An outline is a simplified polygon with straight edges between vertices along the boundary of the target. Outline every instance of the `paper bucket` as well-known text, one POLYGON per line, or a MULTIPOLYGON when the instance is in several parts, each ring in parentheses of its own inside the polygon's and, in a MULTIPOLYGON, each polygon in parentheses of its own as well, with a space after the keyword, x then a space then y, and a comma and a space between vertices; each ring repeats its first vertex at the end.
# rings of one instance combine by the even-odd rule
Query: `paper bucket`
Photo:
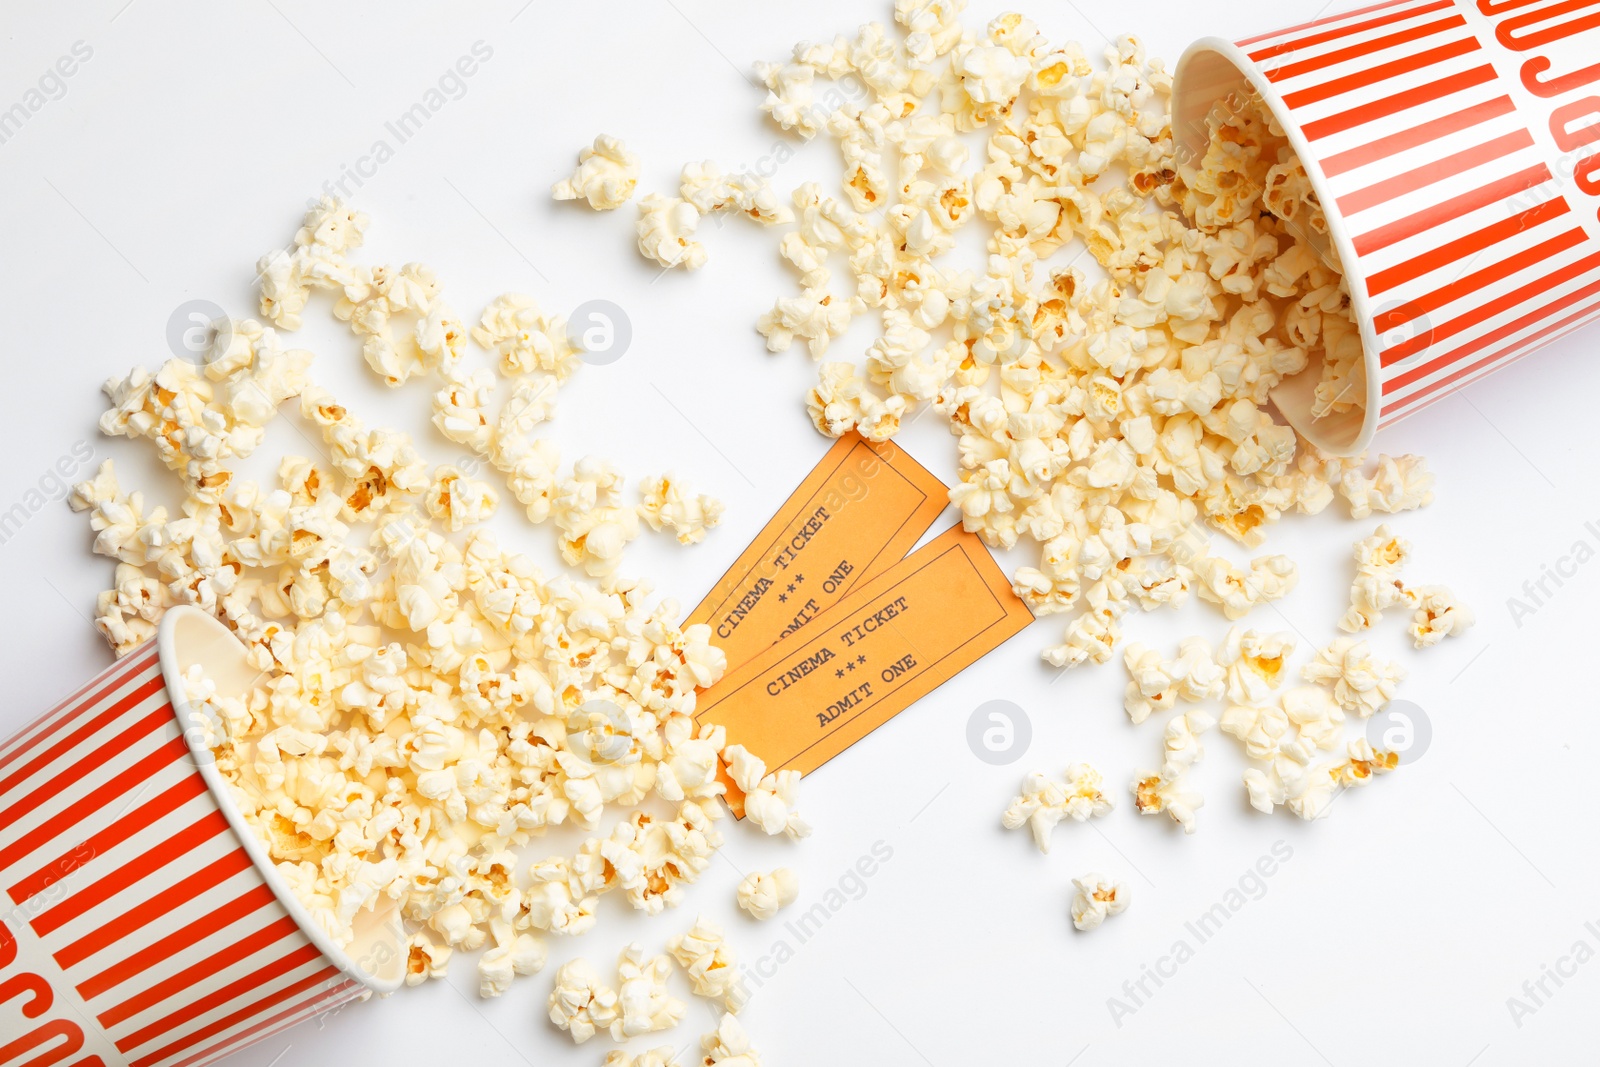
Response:
POLYGON ((168 612, 157 635, 0 746, 0 1019, 0 1062, 27 1066, 197 1067, 343 1004, 400 986, 405 958, 393 913, 369 916, 349 954, 339 949, 313 925, 228 796, 208 752, 183 734, 181 674, 190 663, 203 663, 222 692, 244 693, 257 679, 238 641, 206 613, 187 607, 168 612))
POLYGON ((1366 346, 1367 389, 1365 409, 1314 421, 1309 411, 1321 364, 1283 382, 1272 397, 1284 415, 1307 439, 1338 455, 1364 451, 1376 431, 1597 318, 1600 309, 1600 4, 1593 0, 1395 0, 1236 42, 1206 38, 1187 50, 1175 71, 1173 127, 1179 163, 1204 155, 1209 110, 1259 96, 1277 117, 1318 192, 1347 277, 1366 346))

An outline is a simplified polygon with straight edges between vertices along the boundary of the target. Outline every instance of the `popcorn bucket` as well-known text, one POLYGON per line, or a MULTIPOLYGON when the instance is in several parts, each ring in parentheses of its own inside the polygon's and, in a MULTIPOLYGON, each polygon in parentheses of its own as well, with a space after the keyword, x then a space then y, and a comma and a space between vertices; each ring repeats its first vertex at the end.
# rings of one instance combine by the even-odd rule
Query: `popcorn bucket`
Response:
POLYGON ((1197 159, 1206 152, 1208 112, 1257 96, 1272 110, 1304 165, 1327 216, 1330 239, 1343 265, 1365 343, 1366 406, 1314 421, 1310 409, 1321 366, 1315 365, 1279 385, 1272 398, 1289 422, 1314 444, 1337 454, 1357 454, 1380 429, 1597 318, 1600 308, 1600 4, 1592 0, 1393 0, 1236 43, 1209 37, 1188 48, 1175 70, 1173 126, 1178 159, 1197 159))
POLYGON ((157 636, 92 680, 0 748, 0 1023, 0 1064, 189 1067, 208 1063, 323 1012, 400 986, 405 962, 394 913, 368 915, 351 952, 340 950, 313 924, 236 808, 196 730, 185 735, 181 676, 186 667, 200 662, 221 692, 243 695, 259 677, 230 631, 204 613, 186 606, 167 613, 157 636))

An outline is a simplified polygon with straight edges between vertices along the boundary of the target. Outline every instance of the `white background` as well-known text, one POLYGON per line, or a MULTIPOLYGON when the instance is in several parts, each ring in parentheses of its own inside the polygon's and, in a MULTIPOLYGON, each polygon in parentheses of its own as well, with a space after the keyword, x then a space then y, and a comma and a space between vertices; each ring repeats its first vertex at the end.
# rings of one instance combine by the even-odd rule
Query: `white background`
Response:
MULTIPOLYGON (((1372 639, 1412 672, 1402 694, 1431 720, 1432 745, 1416 764, 1342 800, 1314 826, 1247 809, 1234 742, 1214 732, 1196 775, 1209 800, 1194 837, 1133 811, 1124 783, 1158 759, 1161 724, 1128 725, 1116 664, 1058 676, 1037 658, 1064 620, 1043 620, 807 780, 803 805, 817 832, 799 847, 729 827, 729 845, 680 911, 647 921, 608 898, 598 930, 576 942, 552 941, 551 967, 496 1002, 479 1002, 469 959, 442 982, 304 1026, 234 1058, 239 1065, 422 1062, 598 1064, 607 1040, 575 1049, 543 1016, 553 967, 580 952, 605 968, 629 938, 658 950, 701 910, 721 921, 747 964, 787 941, 796 951, 758 991, 743 1017, 769 1064, 1198 1062, 1514 1064, 1587 1056, 1600 964, 1586 965, 1516 1026, 1506 1000, 1570 950, 1600 913, 1595 818, 1594 599, 1600 565, 1586 565, 1518 627, 1506 600, 1581 539, 1600 546, 1593 420, 1595 334, 1591 329, 1383 434, 1382 450, 1425 453, 1440 476, 1436 504, 1394 522, 1416 545, 1413 579, 1451 584, 1481 615, 1469 634, 1416 654, 1393 618, 1372 639), (1117 791, 1118 810, 1097 824, 1059 827, 1050 856, 998 822, 1022 772, 1083 760, 1101 766, 1117 791), (739 872, 786 863, 801 872, 804 911, 880 841, 893 855, 808 942, 733 909, 739 872), (964 740, 969 714, 989 699, 1013 700, 1032 718, 1032 748, 1008 768, 981 763, 964 740), (1098 868, 1128 881, 1132 908, 1092 935, 1075 934, 1066 915, 1071 877, 1098 868), (1214 905, 1280 840, 1293 854, 1215 937, 1200 946, 1184 925, 1214 905), (1106 1003, 1183 938, 1197 951, 1119 1027, 1106 1003)), ((0 319, 5 329, 0 512, 24 500, 78 441, 118 460, 125 482, 170 503, 173 483, 142 447, 94 436, 104 378, 167 359, 167 317, 190 298, 253 314, 252 263, 290 238, 306 199, 358 158, 478 40, 494 49, 483 69, 353 196, 370 215, 369 260, 431 264, 464 319, 501 291, 520 290, 563 312, 592 297, 618 302, 633 321, 633 348, 615 365, 584 369, 565 390, 555 432, 569 458, 596 450, 637 476, 670 467, 728 502, 727 522, 692 550, 646 535, 628 564, 691 607, 825 450, 800 402, 814 372, 802 350, 767 355, 752 321, 793 284, 768 234, 739 220, 704 227, 711 262, 695 276, 655 273, 632 249, 632 208, 605 216, 549 201, 547 190, 596 131, 619 134, 644 158, 643 190, 669 191, 690 158, 752 168, 786 142, 759 112, 747 64, 890 14, 877 0, 816 0, 782 7, 696 0, 473 5, 472 14, 429 13, 422 4, 329 6, 294 0, 215 4, 104 0, 91 5, 10 5, 0 52, 0 107, 7 107, 80 39, 94 55, 0 152, 0 319)), ((10 683, 0 733, 20 726, 109 660, 88 619, 112 568, 56 493, 0 551, 0 575, 11 612, 0 654, 10 683)), ((1237 37, 1314 17, 1320 0, 1111 3, 1047 3, 1030 12, 1053 41, 1134 30, 1171 59, 1202 34, 1237 37)), ((1297 630, 1302 653, 1332 637, 1349 578, 1349 543, 1372 530, 1334 509, 1282 523, 1268 544, 1300 561, 1301 588, 1256 625, 1297 630)), ((317 376, 371 422, 408 427, 436 463, 460 454, 426 425, 427 386, 386 393, 361 366, 355 343, 316 301, 296 342, 319 352, 317 376)), ((1220 638, 1226 624, 1206 604, 1130 620, 1131 635, 1164 648, 1190 632, 1220 638)), ((956 442, 929 416, 901 441, 941 478, 954 479, 956 442)), ((819 141, 777 167, 780 188, 837 174, 832 146, 819 141)), ((550 535, 507 514, 498 525, 519 548, 550 558, 550 535)), ((691 1045, 713 1017, 699 1001, 671 1042, 691 1045)), ((280 424, 265 453, 310 448, 280 424)), ((863 325, 837 347, 855 359, 871 336, 863 325)), ((1002 10, 984 0, 970 13, 976 23, 1002 10)))

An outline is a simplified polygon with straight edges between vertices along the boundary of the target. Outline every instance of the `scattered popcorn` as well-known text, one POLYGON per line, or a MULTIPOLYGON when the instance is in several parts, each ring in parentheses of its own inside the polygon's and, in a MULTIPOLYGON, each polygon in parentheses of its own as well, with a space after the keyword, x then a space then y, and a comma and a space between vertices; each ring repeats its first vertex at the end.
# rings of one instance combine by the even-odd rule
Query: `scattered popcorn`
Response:
POLYGON ((669 942, 669 951, 686 972, 694 995, 721 1003, 730 1017, 742 1008, 748 996, 733 957, 719 928, 701 916, 687 933, 669 942))
POLYGON ((434 479, 427 492, 426 503, 428 513, 448 531, 453 533, 485 522, 495 513, 499 503, 498 493, 486 483, 466 477, 457 467, 441 466, 435 470, 434 479))
POLYGON ((728 765, 730 777, 745 794, 744 805, 745 817, 769 836, 783 833, 796 840, 809 836, 811 828, 796 811, 800 775, 798 771, 782 770, 768 775, 764 762, 740 745, 732 745, 723 750, 722 758, 728 765))
MULTIPOLYGON (((181 482, 185 502, 173 513, 125 490, 109 462, 69 494, 72 507, 88 513, 98 551, 117 561, 116 584, 97 601, 97 626, 120 656, 149 638, 170 606, 197 605, 234 630, 264 682, 245 699, 222 699, 199 671, 184 682, 233 799, 314 921, 336 944, 349 945, 361 913, 393 900, 408 928, 404 974, 411 985, 444 975, 454 950, 477 951, 480 994, 493 997, 546 963, 540 932, 572 937, 594 926, 600 897, 613 891, 647 914, 677 904, 720 846, 718 760, 727 738, 693 726, 696 691, 715 683, 727 666, 707 626, 678 628, 672 601, 650 604, 647 584, 618 574, 622 550, 640 524, 617 469, 591 457, 563 474, 553 444, 528 436, 551 416, 556 386, 578 364, 560 317, 544 316, 528 297, 499 297, 473 333, 510 378, 510 397, 496 410, 494 373, 460 367, 466 337, 438 300, 438 285, 423 267, 371 268, 347 262, 367 222, 329 202, 311 212, 287 264, 273 258, 262 281, 264 305, 279 323, 297 322, 307 286, 337 289, 334 310, 364 338, 364 353, 390 384, 433 374, 432 419, 442 434, 500 470, 532 521, 552 520, 564 558, 601 582, 548 575, 477 527, 493 514, 499 493, 471 475, 476 459, 432 470, 404 433, 369 426, 310 378, 311 353, 284 347, 273 329, 250 320, 223 322, 204 367, 183 360, 107 382, 106 433, 148 439, 181 482), (281 405, 294 400, 324 455, 284 457, 264 483, 235 475, 234 462, 253 455, 281 405), (607 835, 587 837, 574 855, 543 855, 521 874, 516 850, 555 825, 595 830, 608 804, 624 811, 607 835), (673 806, 663 817, 639 809, 651 795, 673 806)), ((642 992, 666 964, 644 960, 624 976, 625 1006, 580 965, 564 969, 552 1010, 578 1034, 618 1023, 631 1031, 654 1002, 642 992)), ((655 481, 656 517, 687 541, 715 521, 721 506, 655 481)), ((793 780, 766 775, 768 809, 793 801, 793 780)), ((795 815, 778 827, 800 835, 804 826, 795 815)))
POLYGON ((666 954, 648 958, 639 944, 630 944, 623 950, 619 960, 619 982, 617 988, 617 1016, 610 1024, 611 1037, 620 1043, 642 1034, 669 1029, 681 1022, 688 1006, 667 994, 666 986, 672 967, 672 961, 666 954))
POLYGON ((605 135, 598 135, 591 146, 583 148, 578 155, 578 165, 572 176, 557 182, 551 190, 555 200, 585 200, 594 210, 610 210, 619 207, 632 197, 640 171, 638 156, 628 151, 620 139, 605 135))
POLYGON ((356 271, 347 260, 347 254, 361 245, 368 220, 364 214, 349 208, 328 197, 324 197, 305 214, 303 226, 295 234, 293 251, 275 251, 261 258, 257 265, 257 276, 260 281, 260 314, 282 329, 291 331, 299 328, 303 311, 313 289, 342 290, 357 283, 356 271))
POLYGON ((506 931, 503 942, 485 951, 479 960, 480 996, 485 998, 498 997, 505 993, 516 975, 531 975, 541 971, 546 962, 546 951, 542 942, 529 933, 513 933, 506 931))
POLYGON ((1195 813, 1204 803, 1204 798, 1190 787, 1186 780, 1187 768, 1181 765, 1168 763, 1159 771, 1139 773, 1133 785, 1136 807, 1141 814, 1152 815, 1165 812, 1184 829, 1185 833, 1193 833, 1195 828, 1195 813))
MULTIPOLYGON (((1051 45, 1030 20, 1009 13, 974 31, 960 25, 961 3, 896 3, 897 30, 876 23, 755 68, 767 92, 761 107, 780 128, 806 140, 823 134, 837 145, 844 171, 837 197, 811 182, 793 191, 785 225, 775 193, 746 191, 712 162, 685 165, 675 197, 656 196, 641 226, 643 252, 669 266, 686 258, 699 215, 739 210, 780 228, 774 242, 798 281, 755 324, 774 353, 803 340, 819 367, 805 407, 821 433, 885 440, 931 405, 959 438, 960 482, 950 490, 966 528, 999 549, 1036 541, 1041 561, 1016 572, 1015 591, 1039 613, 1077 611, 1044 660, 1060 668, 1111 659, 1128 609, 1181 604, 1192 585, 1233 619, 1290 591, 1298 574, 1283 556, 1260 556, 1246 573, 1206 550, 1208 526, 1254 550, 1284 512, 1320 513, 1346 484, 1376 507, 1425 503, 1424 477, 1413 459, 1390 461, 1367 489, 1358 489, 1360 462, 1327 457, 1271 416, 1268 394, 1286 378, 1320 365, 1313 413, 1322 418, 1360 410, 1366 399, 1364 348, 1322 204, 1282 130, 1259 99, 1208 114, 1209 147, 1195 159, 1177 160, 1171 130, 1171 73, 1131 35, 1110 43, 1098 68, 1077 44, 1051 45), (822 360, 858 317, 878 315, 863 363, 822 360), (982 226, 990 256, 978 273, 948 262, 963 226, 982 226), (1097 280, 1077 268, 1038 269, 1061 248, 1080 241, 1105 275, 1097 280), (960 136, 983 129, 985 151, 969 153, 960 136)), ((1132 702, 1161 706, 1159 687, 1132 702)))
POLYGON ((1102 790, 1102 775, 1088 764, 1079 763, 1068 766, 1064 783, 1054 780, 1039 772, 1031 772, 1023 779, 1021 795, 1015 797, 1001 819, 1003 827, 1011 831, 1027 824, 1040 851, 1049 853, 1051 831, 1064 817, 1080 822, 1108 814, 1114 805, 1102 790))
POLYGON ((1228 699, 1237 704, 1259 704, 1270 698, 1270 694, 1278 688, 1285 674, 1285 663, 1296 647, 1294 639, 1286 633, 1264 633, 1232 626, 1217 653, 1217 662, 1224 669, 1228 699))
POLYGON ((575 1044, 582 1044, 594 1036, 597 1031, 608 1029, 618 1021, 618 1000, 616 992, 604 985, 591 966, 581 958, 574 958, 556 971, 554 988, 549 998, 549 1016, 558 1028, 569 1033, 575 1044))
POLYGON ((1416 590, 1417 607, 1414 613, 1410 629, 1415 645, 1419 649, 1437 644, 1448 636, 1458 635, 1474 624, 1475 618, 1471 610, 1459 601, 1449 589, 1443 586, 1425 586, 1416 590))
POLYGON ((681 482, 670 474, 645 479, 641 486, 641 501, 637 512, 654 531, 672 530, 682 544, 691 544, 702 541, 708 529, 720 523, 724 508, 721 502, 704 494, 690 495, 681 482))
POLYGON ((731 1012, 722 1016, 716 1030, 702 1038, 702 1047, 705 1053, 703 1063, 708 1067, 724 1063, 729 1067, 761 1067, 761 1060, 740 1023, 731 1012))
POLYGON ((1340 628, 1352 633, 1369 628, 1380 621, 1385 611, 1394 606, 1409 607, 1416 603, 1417 596, 1399 577, 1400 568, 1410 556, 1411 546, 1409 542, 1394 535, 1387 525, 1380 525, 1372 536, 1355 543, 1356 576, 1351 587, 1351 606, 1339 624, 1340 628))
POLYGON ((1335 700, 1343 710, 1368 718, 1392 699, 1406 672, 1397 664, 1378 659, 1371 651, 1366 642, 1348 638, 1338 638, 1318 652, 1315 660, 1302 668, 1305 680, 1330 687, 1335 700))
POLYGON ((1282 698, 1283 709, 1289 721, 1296 726, 1298 740, 1313 750, 1329 750, 1337 744, 1342 731, 1344 716, 1342 709, 1328 690, 1320 686, 1297 686, 1287 691, 1282 698))
POLYGON ((693 239, 701 217, 694 205, 681 199, 649 194, 641 202, 637 230, 639 251, 648 259, 665 268, 682 267, 687 270, 696 270, 707 261, 704 246, 693 239))
POLYGON ((1071 904, 1071 915, 1074 927, 1080 931, 1088 931, 1099 927, 1107 917, 1120 914, 1127 908, 1129 892, 1126 886, 1098 873, 1089 873, 1073 880, 1075 890, 1071 904))
POLYGON ((1358 468, 1345 473, 1338 486, 1349 504, 1352 518, 1366 519, 1373 511, 1393 513, 1416 509, 1432 502, 1434 475, 1428 471, 1425 459, 1412 455, 1404 455, 1393 458, 1382 454, 1372 478, 1363 477, 1358 468))
POLYGON ((755 871, 744 877, 737 888, 736 902, 740 908, 757 920, 767 920, 773 918, 781 908, 786 907, 797 899, 799 890, 797 876, 790 868, 779 867, 770 872, 755 871))
POLYGON ((567 321, 560 315, 545 315, 530 296, 507 292, 486 306, 478 325, 470 332, 473 340, 498 356, 500 372, 507 378, 516 378, 541 372, 551 375, 559 382, 566 380, 579 364, 579 354, 569 338, 567 321))
POLYGON ((453 951, 450 946, 441 944, 424 930, 411 935, 408 941, 408 953, 405 982, 409 986, 416 986, 430 980, 443 978, 447 975, 448 964, 453 951))
POLYGON ((1278 599, 1292 590, 1298 579, 1297 566, 1285 556, 1275 555, 1255 558, 1248 573, 1242 573, 1226 560, 1219 557, 1209 557, 1197 562, 1194 569, 1201 598, 1218 605, 1229 620, 1239 620, 1259 604, 1278 599))
POLYGON ((603 1061, 602 1067, 677 1067, 678 1063, 675 1052, 671 1046, 663 1046, 635 1054, 630 1054, 626 1050, 616 1049, 609 1052, 603 1061))

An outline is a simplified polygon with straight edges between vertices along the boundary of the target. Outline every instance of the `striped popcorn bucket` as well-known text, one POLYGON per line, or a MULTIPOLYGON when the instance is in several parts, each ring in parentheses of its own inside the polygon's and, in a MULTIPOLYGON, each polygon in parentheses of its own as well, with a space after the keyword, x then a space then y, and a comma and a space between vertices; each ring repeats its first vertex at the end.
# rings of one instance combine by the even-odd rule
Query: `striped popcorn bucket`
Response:
POLYGON ((1275 114, 1312 179, 1347 278, 1364 339, 1367 386, 1365 408, 1313 421, 1311 407, 1320 364, 1283 382, 1272 398, 1302 435, 1331 452, 1348 455, 1365 450, 1376 431, 1593 320, 1600 309, 1600 0, 1393 0, 1237 42, 1208 37, 1188 49, 1175 71, 1173 131, 1180 160, 1204 154, 1212 108, 1256 96, 1275 114))
POLYGON ((194 728, 187 735, 181 676, 186 666, 201 663, 222 692, 242 695, 258 680, 239 643, 223 626, 196 608, 169 611, 156 637, 116 663, 0 747, 0 1026, 0 1064, 28 1067, 195 1067, 350 1002, 399 988, 405 967, 403 937, 394 912, 368 917, 349 953, 337 948, 313 923, 242 818, 194 728))

